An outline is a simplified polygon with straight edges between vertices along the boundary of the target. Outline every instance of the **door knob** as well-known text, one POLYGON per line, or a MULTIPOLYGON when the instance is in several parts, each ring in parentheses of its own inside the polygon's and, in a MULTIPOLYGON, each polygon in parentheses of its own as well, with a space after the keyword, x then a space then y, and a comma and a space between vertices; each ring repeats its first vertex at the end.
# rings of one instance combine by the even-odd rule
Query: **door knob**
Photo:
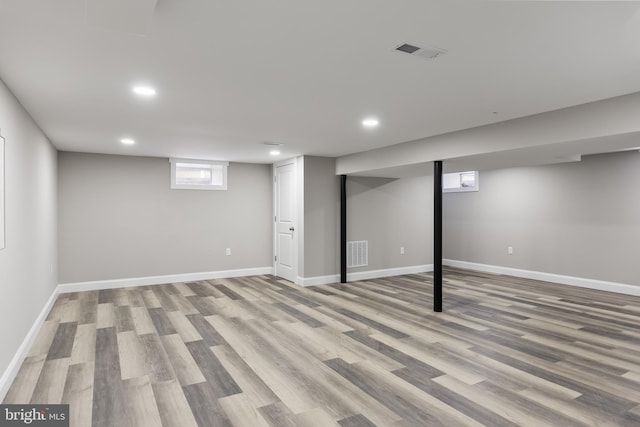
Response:
POLYGON ((294 231, 294 227, 290 227, 289 230, 293 232, 294 231))

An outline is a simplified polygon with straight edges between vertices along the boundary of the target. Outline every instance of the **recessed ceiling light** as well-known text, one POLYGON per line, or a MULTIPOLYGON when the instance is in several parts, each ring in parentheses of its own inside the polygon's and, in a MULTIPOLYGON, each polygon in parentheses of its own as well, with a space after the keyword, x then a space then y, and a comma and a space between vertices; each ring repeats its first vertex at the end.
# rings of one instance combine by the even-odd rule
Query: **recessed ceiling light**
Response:
POLYGON ((143 85, 133 86, 133 92, 138 95, 146 97, 150 97, 156 95, 156 90, 152 87, 143 85))
POLYGON ((370 128, 376 127, 380 124, 379 123, 378 119, 374 118, 367 118, 362 121, 362 125, 365 127, 370 128))
POLYGON ((133 139, 129 138, 123 138, 119 141, 123 144, 127 145, 131 145, 135 144, 135 141, 133 139))
POLYGON ((280 151, 276 150, 271 150, 269 154, 273 156, 277 156, 281 154, 280 151))

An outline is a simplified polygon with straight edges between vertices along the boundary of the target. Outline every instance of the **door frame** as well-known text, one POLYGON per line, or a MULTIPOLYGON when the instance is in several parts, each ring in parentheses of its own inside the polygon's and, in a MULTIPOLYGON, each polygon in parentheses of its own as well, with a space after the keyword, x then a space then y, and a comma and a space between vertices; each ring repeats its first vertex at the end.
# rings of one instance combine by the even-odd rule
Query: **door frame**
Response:
POLYGON ((299 223, 299 217, 298 213, 300 200, 298 200, 300 180, 299 175, 302 162, 296 157, 288 159, 280 161, 272 164, 272 182, 273 204, 272 217, 274 220, 272 227, 273 252, 272 256, 273 274, 278 277, 277 263, 276 259, 277 251, 277 226, 276 224, 278 196, 276 178, 277 168, 286 165, 292 164, 294 169, 294 174, 293 197, 294 198, 293 215, 294 230, 293 237, 293 272, 294 278, 293 282, 299 284, 299 251, 300 237, 302 232, 302 228, 299 223))

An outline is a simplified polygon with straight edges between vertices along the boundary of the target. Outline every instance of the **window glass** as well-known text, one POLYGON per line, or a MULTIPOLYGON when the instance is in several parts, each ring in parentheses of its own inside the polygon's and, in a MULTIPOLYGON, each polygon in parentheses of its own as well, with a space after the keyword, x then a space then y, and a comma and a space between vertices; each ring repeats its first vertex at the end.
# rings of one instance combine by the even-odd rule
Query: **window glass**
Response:
POLYGON ((479 190, 478 181, 479 176, 478 171, 467 171, 461 172, 443 174, 443 192, 454 192, 477 191, 479 190))
POLYGON ((226 162, 195 160, 177 159, 171 159, 171 189, 194 189, 217 190, 226 190, 227 186, 227 171, 228 163, 226 162))

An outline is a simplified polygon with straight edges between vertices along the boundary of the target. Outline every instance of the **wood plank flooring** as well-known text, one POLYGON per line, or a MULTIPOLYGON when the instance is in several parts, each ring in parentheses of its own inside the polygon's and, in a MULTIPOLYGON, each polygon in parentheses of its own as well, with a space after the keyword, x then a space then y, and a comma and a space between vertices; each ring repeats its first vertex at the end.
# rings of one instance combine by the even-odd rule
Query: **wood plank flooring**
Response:
POLYGON ((432 313, 432 275, 418 274, 358 282, 302 288, 270 275, 64 294, 59 296, 3 403, 70 403, 71 426, 375 426, 640 426, 640 298, 456 269, 445 269, 444 313, 432 313))

